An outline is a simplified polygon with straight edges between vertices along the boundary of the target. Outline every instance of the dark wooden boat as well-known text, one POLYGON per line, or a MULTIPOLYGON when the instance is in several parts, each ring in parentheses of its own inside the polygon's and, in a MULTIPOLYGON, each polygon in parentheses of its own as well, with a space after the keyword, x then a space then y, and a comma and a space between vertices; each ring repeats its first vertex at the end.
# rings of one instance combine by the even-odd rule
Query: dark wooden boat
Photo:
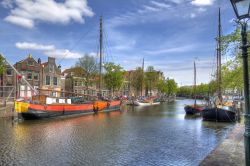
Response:
POLYGON ((202 110, 202 114, 203 120, 210 121, 227 122, 235 122, 236 120, 236 112, 234 108, 232 107, 224 106, 220 108, 216 107, 210 108, 206 108, 202 110))
POLYGON ((192 115, 196 114, 201 113, 204 108, 203 106, 197 105, 186 105, 184 108, 184 109, 186 113, 187 114, 192 115))
POLYGON ((234 122, 236 119, 236 112, 232 105, 229 106, 225 104, 223 104, 222 92, 222 88, 221 87, 222 84, 221 79, 222 81, 221 72, 221 35, 221 21, 220 8, 219 10, 218 31, 217 44, 217 70, 216 74, 217 78, 217 96, 215 100, 214 101, 214 106, 212 107, 208 107, 203 110, 202 113, 203 120, 211 121, 226 122, 234 122))
POLYGON ((199 105, 196 104, 196 97, 197 99, 196 92, 196 64, 194 60, 194 84, 193 88, 194 94, 194 104, 192 105, 186 105, 184 108, 184 109, 186 113, 186 114, 191 115, 198 114, 204 109, 203 106, 199 105))

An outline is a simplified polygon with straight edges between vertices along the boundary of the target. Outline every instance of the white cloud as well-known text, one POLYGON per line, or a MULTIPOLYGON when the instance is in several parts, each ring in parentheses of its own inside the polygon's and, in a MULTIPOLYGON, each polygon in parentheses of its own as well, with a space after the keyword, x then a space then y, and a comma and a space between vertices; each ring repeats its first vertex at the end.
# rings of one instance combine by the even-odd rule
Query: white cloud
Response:
POLYGON ((190 16, 191 18, 195 18, 196 16, 196 14, 195 13, 191 13, 190 16))
POLYGON ((76 52, 70 52, 70 51, 66 49, 62 49, 56 50, 57 49, 49 51, 44 52, 44 54, 48 56, 57 58, 62 59, 62 58, 69 59, 75 59, 79 58, 83 56, 84 55, 76 52))
POLYGON ((156 7, 148 6, 144 6, 144 9, 147 11, 155 12, 160 11, 160 9, 156 7))
POLYGON ((185 46, 175 47, 170 48, 155 50, 145 51, 145 53, 150 54, 157 54, 170 53, 185 52, 192 50, 195 48, 195 45, 183 45, 185 46))
POLYGON ((37 50, 46 51, 50 50, 54 50, 55 48, 55 46, 53 45, 45 45, 34 43, 22 42, 18 42, 15 44, 17 48, 22 49, 37 50))
POLYGON ((208 6, 213 4, 215 0, 192 0, 191 4, 192 4, 196 6, 208 6))
POLYGON ((162 3, 155 1, 150 1, 152 4, 158 7, 163 8, 167 8, 172 7, 170 5, 163 3, 162 3))
POLYGON ((72 52, 66 49, 58 49, 53 45, 46 45, 34 43, 24 42, 18 42, 14 45, 18 48, 21 49, 30 50, 34 50, 41 51, 46 55, 52 57, 59 58, 72 59, 76 59, 81 57, 85 54, 83 54, 76 52, 72 52))
POLYGON ((199 9, 198 7, 198 12, 204 12, 208 10, 205 8, 200 7, 199 9))
POLYGON ((30 19, 25 18, 23 17, 15 16, 9 15, 11 16, 7 16, 4 20, 13 24, 15 24, 23 27, 28 28, 30 29, 34 27, 34 22, 30 19))
POLYGON ((12 8, 13 6, 13 0, 2 0, 1 5, 5 8, 12 8))
POLYGON ((10 14, 9 16, 5 17, 5 21, 27 28, 33 28, 37 22, 46 22, 63 24, 67 24, 71 21, 79 22, 80 23, 84 23, 84 17, 90 17, 94 15, 93 11, 92 10, 88 5, 86 0, 67 0, 64 2, 57 2, 53 0, 28 0, 30 1, 24 0, 16 0, 15 3, 15 8, 11 9, 10 14))

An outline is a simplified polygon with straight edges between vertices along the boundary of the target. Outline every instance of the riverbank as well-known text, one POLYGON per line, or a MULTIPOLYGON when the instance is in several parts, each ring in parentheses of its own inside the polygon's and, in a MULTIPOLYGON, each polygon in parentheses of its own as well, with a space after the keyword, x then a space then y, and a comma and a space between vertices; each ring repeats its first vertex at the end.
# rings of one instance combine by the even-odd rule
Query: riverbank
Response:
POLYGON ((244 135, 243 137, 244 129, 244 125, 242 124, 237 124, 235 127, 225 140, 213 151, 200 163, 200 166, 212 166, 210 165, 219 166, 226 166, 224 165, 233 166, 244 166, 245 162, 244 145, 244 135))
POLYGON ((0 109, 0 118, 3 118, 15 116, 14 115, 15 112, 13 111, 14 107, 14 103, 12 102, 8 103, 6 103, 6 106, 2 106, 1 104, 0 109))

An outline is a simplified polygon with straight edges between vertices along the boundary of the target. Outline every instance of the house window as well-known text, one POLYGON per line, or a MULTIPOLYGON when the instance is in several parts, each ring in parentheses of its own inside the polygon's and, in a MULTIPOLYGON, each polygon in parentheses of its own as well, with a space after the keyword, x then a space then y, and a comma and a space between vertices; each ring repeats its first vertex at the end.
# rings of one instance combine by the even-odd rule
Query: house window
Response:
POLYGON ((39 78, 38 73, 35 73, 34 76, 34 80, 38 80, 39 78))
POLYGON ((8 68, 7 67, 6 73, 8 76, 12 76, 12 69, 8 68))
POLYGON ((57 93, 56 92, 52 92, 52 96, 55 97, 57 97, 57 93))
POLYGON ((74 81, 74 86, 78 86, 78 82, 76 81, 74 81))
POLYGON ((24 85, 20 85, 20 97, 25 97, 25 86, 24 85))
POLYGON ((54 72, 54 66, 51 64, 49 64, 49 72, 54 72))
POLYGON ((29 61, 27 62, 29 66, 34 66, 34 62, 33 61, 29 61))
POLYGON ((46 85, 50 85, 50 76, 46 76, 46 85))
POLYGON ((53 85, 57 85, 57 77, 54 77, 53 80, 53 85))
POLYGON ((32 80, 32 73, 27 73, 27 80, 32 80))

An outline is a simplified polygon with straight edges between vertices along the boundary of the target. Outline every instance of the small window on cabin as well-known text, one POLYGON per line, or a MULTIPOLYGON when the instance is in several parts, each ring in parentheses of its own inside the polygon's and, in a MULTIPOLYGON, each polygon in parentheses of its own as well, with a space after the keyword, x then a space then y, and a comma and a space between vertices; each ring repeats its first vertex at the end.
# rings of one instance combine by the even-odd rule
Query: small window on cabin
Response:
POLYGON ((7 67, 6 73, 8 76, 12 76, 12 69, 8 68, 7 67))
POLYGON ((46 85, 50 85, 50 76, 46 76, 46 85))
POLYGON ((32 73, 28 73, 27 76, 27 80, 32 80, 32 73))
POLYGON ((57 85, 57 77, 54 77, 53 80, 53 85, 57 85))
POLYGON ((36 73, 34 75, 34 80, 38 80, 39 79, 39 75, 40 74, 36 73))

